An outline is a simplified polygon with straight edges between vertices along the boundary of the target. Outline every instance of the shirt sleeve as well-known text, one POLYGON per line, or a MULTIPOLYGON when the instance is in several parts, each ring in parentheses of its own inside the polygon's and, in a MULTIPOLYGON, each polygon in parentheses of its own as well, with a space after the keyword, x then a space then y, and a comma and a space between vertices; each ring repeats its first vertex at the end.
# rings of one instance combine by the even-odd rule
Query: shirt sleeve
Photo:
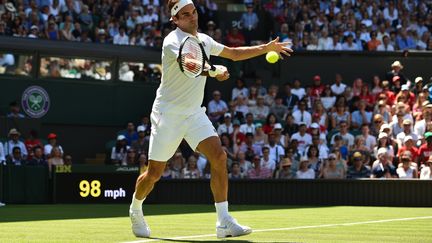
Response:
POLYGON ((210 54, 215 56, 219 56, 219 55, 223 50, 225 46, 223 44, 219 43, 212 38, 210 36, 209 38, 211 45, 210 50, 210 54))

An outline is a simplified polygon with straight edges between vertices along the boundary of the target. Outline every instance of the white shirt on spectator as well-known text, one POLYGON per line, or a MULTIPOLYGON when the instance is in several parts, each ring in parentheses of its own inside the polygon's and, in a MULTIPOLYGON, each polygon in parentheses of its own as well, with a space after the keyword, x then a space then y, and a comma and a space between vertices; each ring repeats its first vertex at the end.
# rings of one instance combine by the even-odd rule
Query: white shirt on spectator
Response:
POLYGON ((415 123, 413 132, 419 137, 417 138, 423 138, 424 134, 426 131, 426 122, 423 118, 423 120, 418 121, 415 123))
POLYGON ((312 119, 311 114, 307 111, 306 111, 297 110, 292 113, 294 119, 294 123, 299 124, 302 122, 306 123, 307 128, 308 127, 311 125, 312 119), (303 119, 302 117, 303 115, 303 119))
MULTIPOLYGON (((400 132, 396 137, 397 142, 401 148, 404 144, 403 139, 407 136, 404 132, 400 132)), ((415 145, 418 139, 417 135, 411 132, 412 133, 407 135, 410 135, 412 138, 415 145)))
POLYGON ((228 126, 224 123, 220 125, 219 124, 217 131, 220 136, 222 133, 226 133, 231 134, 233 133, 233 125, 231 122, 228 126))
POLYGON ((313 169, 309 169, 305 172, 303 172, 299 170, 296 173, 296 178, 299 179, 314 179, 315 177, 315 171, 313 169))
POLYGON ((339 95, 345 92, 346 86, 345 84, 341 83, 340 82, 339 86, 336 84, 331 85, 331 89, 332 91, 335 95, 339 95))
POLYGON ((282 158, 285 154, 284 150, 282 146, 278 144, 275 144, 273 147, 268 144, 266 145, 265 146, 269 148, 269 155, 270 159, 274 160, 275 162, 279 162, 282 155, 282 158))
POLYGON ((306 133, 302 136, 301 135, 298 131, 297 133, 294 133, 291 138, 291 142, 293 140, 297 140, 298 144, 298 150, 300 154, 303 154, 307 147, 312 144, 312 138, 310 134, 306 133))
POLYGON ((336 45, 334 45, 333 41, 332 44, 326 48, 326 50, 330 50, 341 51, 343 48, 341 43, 336 43, 336 45))
POLYGON ((380 44, 377 48, 377 51, 394 51, 394 49, 393 45, 389 44, 386 46, 384 44, 380 44))
POLYGON ((233 87, 232 94, 232 100, 234 100, 238 97, 236 96, 242 95, 244 97, 248 97, 249 93, 248 95, 248 89, 245 87, 241 88, 243 89, 238 89, 236 86, 234 89, 233 87))
POLYGON ((331 46, 333 45, 333 41, 331 37, 321 37, 320 39, 319 37, 318 44, 318 50, 331 50, 331 46))
MULTIPOLYGON (((373 150, 376 145, 376 138, 374 136, 370 135, 368 135, 367 138, 363 139, 365 140, 364 145, 368 148, 369 148, 370 153, 371 152, 373 152, 373 150)), ((363 136, 362 136, 363 138, 365 137, 363 136)))
POLYGON ((358 46, 357 47, 356 43, 353 42, 350 46, 348 43, 344 43, 342 46, 342 50, 353 51, 359 51, 358 46))
POLYGON ((151 0, 142 0, 142 4, 145 6, 151 5, 154 6, 160 6, 159 0, 153 0, 151 4, 150 1, 151 0))
POLYGON ((255 134, 255 126, 254 124, 248 125, 247 123, 245 124, 240 125, 239 131, 244 134, 250 133, 255 134))
POLYGON ((354 136, 349 133, 347 133, 343 135, 339 132, 338 132, 332 136, 330 144, 334 145, 334 138, 336 135, 340 135, 342 138, 342 139, 346 145, 350 147, 354 145, 354 140, 355 142, 354 136))
MULTIPOLYGON (((51 144, 48 144, 44 146, 44 154, 46 155, 50 155, 51 153, 51 151, 53 147, 51 144)), ((59 145, 56 146, 59 148, 59 149, 61 153, 62 154, 63 154, 63 150, 61 146, 59 145)))
POLYGON ((5 161, 5 154, 4 150, 3 145, 4 144, 0 143, 0 165, 4 163, 5 161))
POLYGON ((271 158, 270 157, 268 161, 263 160, 265 159, 263 158, 261 158, 260 165, 263 168, 267 168, 271 170, 272 171, 274 171, 276 167, 276 162, 271 158))
POLYGON ((225 101, 221 100, 218 101, 218 102, 214 100, 211 100, 208 105, 208 114, 213 113, 225 110, 229 109, 225 101))
POLYGON ((398 10, 395 8, 394 7, 392 12, 388 9, 390 8, 385 8, 383 11, 384 19, 389 20, 391 22, 397 19, 398 19, 398 10))
POLYGON ((15 147, 19 147, 21 151, 21 155, 22 157, 26 157, 28 154, 25 144, 23 142, 19 141, 16 143, 12 140, 10 140, 6 142, 4 146, 4 152, 6 156, 8 155, 12 155, 13 153, 13 148, 15 147))
POLYGON ((306 94, 306 92, 304 88, 301 87, 297 89, 293 88, 291 89, 291 93, 297 95, 300 101, 306 94))
POLYGON ((124 45, 128 45, 129 43, 129 38, 126 33, 122 36, 121 37, 120 33, 116 35, 115 35, 113 40, 113 44, 124 45))

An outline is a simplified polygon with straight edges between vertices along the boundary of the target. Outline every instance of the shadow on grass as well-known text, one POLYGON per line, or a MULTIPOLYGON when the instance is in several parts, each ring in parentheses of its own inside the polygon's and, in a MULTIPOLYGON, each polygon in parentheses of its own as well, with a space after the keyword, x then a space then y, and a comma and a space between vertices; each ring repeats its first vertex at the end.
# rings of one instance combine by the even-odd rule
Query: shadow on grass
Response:
POLYGON ((254 241, 243 240, 233 239, 209 240, 202 241, 196 240, 189 240, 191 239, 185 240, 176 239, 162 238, 155 238, 151 237, 150 239, 163 241, 172 242, 198 242, 215 243, 227 242, 230 243, 249 243, 254 241))
MULTIPOLYGON (((97 218, 122 217, 128 217, 129 204, 62 204, 40 205, 12 205, 10 204, 0 208, 0 223, 5 222, 33 221, 42 220, 76 219, 97 218)), ((213 205, 203 205, 199 204, 195 205, 191 204, 182 205, 162 204, 143 204, 144 214, 149 216, 154 215, 168 215, 177 214, 200 213, 216 212, 213 205)), ((230 205, 230 212, 243 211, 266 210, 285 209, 316 208, 312 206, 298 206, 276 205, 269 206, 267 205, 230 205)))

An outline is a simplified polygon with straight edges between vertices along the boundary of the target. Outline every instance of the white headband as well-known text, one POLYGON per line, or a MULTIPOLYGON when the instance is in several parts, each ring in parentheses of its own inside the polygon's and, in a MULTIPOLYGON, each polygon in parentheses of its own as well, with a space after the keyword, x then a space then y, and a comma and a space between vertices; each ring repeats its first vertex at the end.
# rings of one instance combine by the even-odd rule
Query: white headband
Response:
POLYGON ((173 6, 171 10, 171 20, 172 18, 172 17, 176 15, 183 7, 189 4, 193 4, 193 1, 191 0, 181 0, 173 6))

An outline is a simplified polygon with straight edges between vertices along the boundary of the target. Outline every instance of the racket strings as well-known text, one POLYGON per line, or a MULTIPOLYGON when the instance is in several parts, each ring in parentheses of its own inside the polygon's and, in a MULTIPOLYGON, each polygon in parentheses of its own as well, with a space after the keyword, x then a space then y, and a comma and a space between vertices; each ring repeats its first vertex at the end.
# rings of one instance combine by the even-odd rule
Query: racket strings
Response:
POLYGON ((202 65, 203 55, 203 54, 198 43, 194 41, 186 41, 183 47, 182 55, 181 57, 181 61, 183 66, 184 72, 188 72, 194 76, 196 76, 200 75, 203 69, 202 65))

